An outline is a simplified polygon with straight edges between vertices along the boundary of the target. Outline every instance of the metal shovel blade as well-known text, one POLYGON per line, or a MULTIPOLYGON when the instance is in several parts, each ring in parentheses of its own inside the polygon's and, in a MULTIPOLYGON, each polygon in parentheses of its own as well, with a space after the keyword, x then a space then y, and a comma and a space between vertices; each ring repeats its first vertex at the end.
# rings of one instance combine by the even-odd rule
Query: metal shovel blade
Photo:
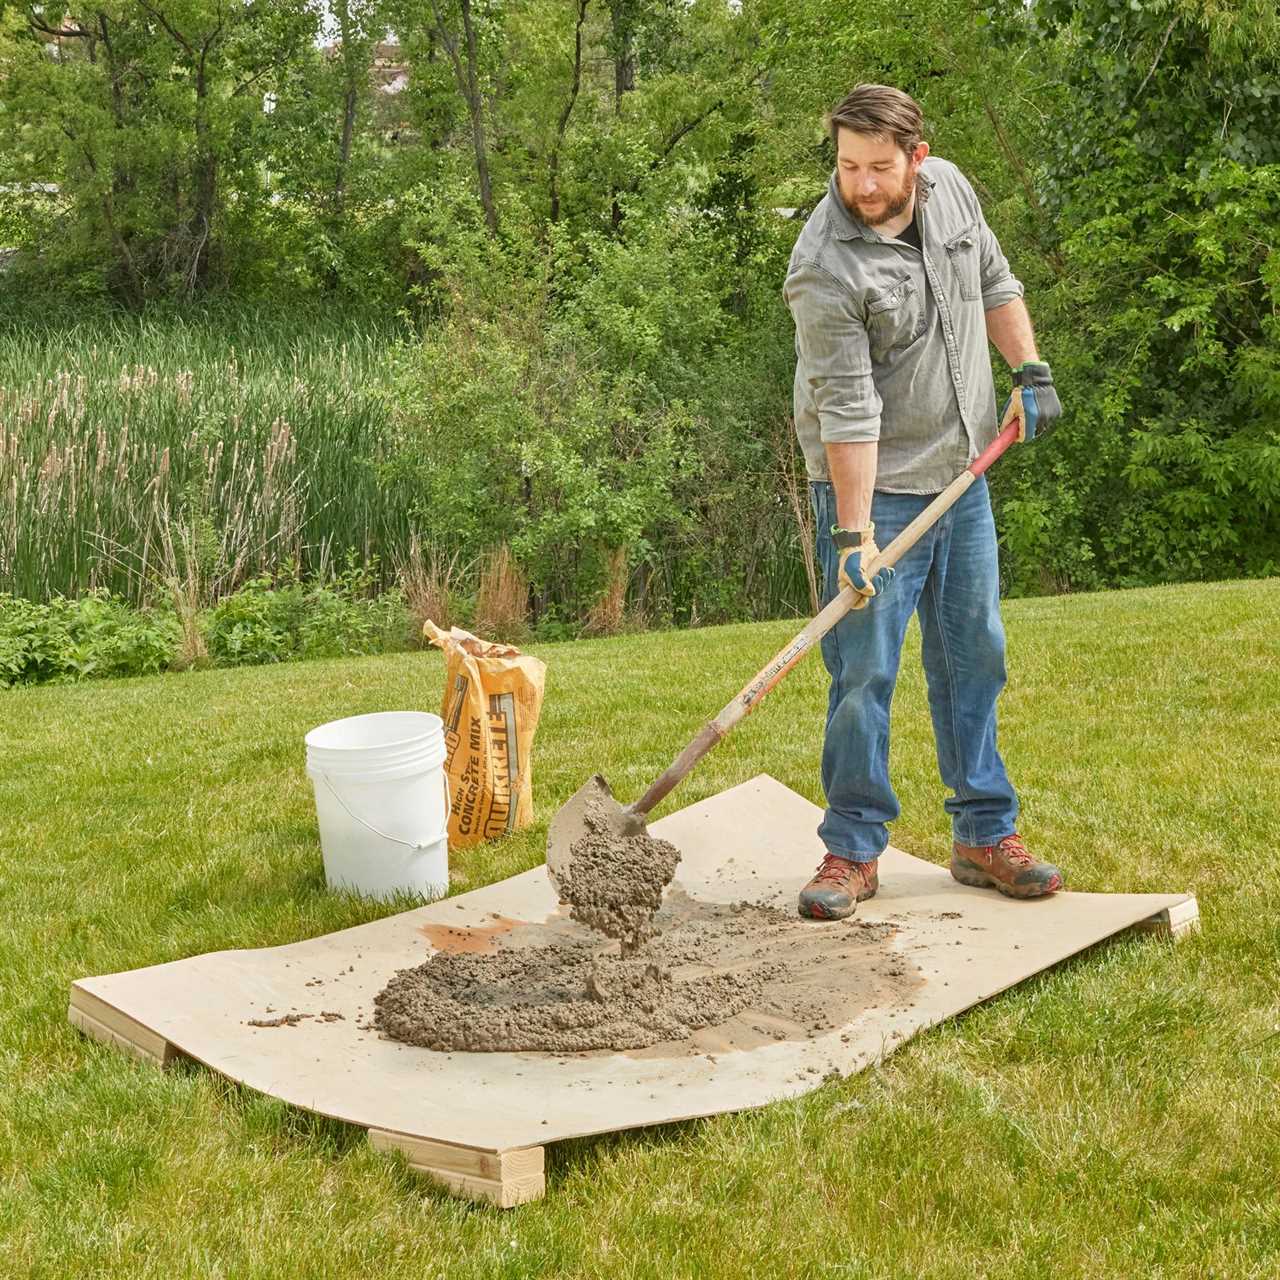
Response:
POLYGON ((624 807, 616 800, 606 780, 599 774, 595 774, 584 783, 553 817, 548 829, 546 862, 553 885, 563 897, 564 885, 572 878, 572 850, 575 845, 589 835, 610 832, 620 840, 645 833, 644 817, 624 807))

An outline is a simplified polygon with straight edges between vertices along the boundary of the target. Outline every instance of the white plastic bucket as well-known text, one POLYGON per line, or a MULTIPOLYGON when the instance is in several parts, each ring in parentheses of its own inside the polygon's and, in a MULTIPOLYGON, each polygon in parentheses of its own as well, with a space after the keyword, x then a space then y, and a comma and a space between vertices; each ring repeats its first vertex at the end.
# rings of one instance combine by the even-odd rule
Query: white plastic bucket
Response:
POLYGON ((434 899, 448 890, 447 825, 450 806, 445 768, 446 753, 442 718, 431 713, 399 711, 354 716, 320 725, 306 734, 307 772, 313 783, 326 879, 329 886, 380 899, 407 892, 434 899))

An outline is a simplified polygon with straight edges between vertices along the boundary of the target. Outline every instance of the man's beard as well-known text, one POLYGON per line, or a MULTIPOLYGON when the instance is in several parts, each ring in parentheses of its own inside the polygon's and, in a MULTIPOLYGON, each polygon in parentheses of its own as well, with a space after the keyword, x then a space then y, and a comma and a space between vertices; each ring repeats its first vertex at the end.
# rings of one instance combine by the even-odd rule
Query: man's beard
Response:
POLYGON ((873 206, 878 212, 868 213, 860 202, 855 202, 853 211, 867 227, 878 227, 897 217, 904 212, 911 200, 916 184, 916 172, 914 167, 909 166, 900 189, 883 205, 873 206))

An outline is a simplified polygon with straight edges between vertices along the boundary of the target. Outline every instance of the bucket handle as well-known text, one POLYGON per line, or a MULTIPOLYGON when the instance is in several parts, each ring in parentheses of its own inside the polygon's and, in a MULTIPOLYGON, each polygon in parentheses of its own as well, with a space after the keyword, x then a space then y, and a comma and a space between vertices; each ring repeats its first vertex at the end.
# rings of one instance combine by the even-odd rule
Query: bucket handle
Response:
POLYGON ((451 812, 452 804, 450 781, 447 771, 442 771, 446 797, 446 806, 443 826, 440 834, 429 840, 415 843, 391 835, 382 831, 353 812, 341 795, 332 785, 327 773, 317 771, 331 793, 341 806, 354 821, 385 840, 402 845, 415 851, 421 851, 436 843, 442 838, 447 838, 449 817, 451 812))

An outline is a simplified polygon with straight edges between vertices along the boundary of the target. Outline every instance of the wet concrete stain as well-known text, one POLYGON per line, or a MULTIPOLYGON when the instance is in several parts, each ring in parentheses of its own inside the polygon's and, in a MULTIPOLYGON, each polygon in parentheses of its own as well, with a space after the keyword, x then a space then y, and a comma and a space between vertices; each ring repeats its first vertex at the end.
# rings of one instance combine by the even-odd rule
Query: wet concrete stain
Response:
POLYGON ((496 917, 494 924, 481 926, 457 926, 430 923, 420 926, 419 931, 437 952, 456 954, 471 954, 492 953, 497 949, 499 937, 511 931, 520 921, 506 917, 496 917))

